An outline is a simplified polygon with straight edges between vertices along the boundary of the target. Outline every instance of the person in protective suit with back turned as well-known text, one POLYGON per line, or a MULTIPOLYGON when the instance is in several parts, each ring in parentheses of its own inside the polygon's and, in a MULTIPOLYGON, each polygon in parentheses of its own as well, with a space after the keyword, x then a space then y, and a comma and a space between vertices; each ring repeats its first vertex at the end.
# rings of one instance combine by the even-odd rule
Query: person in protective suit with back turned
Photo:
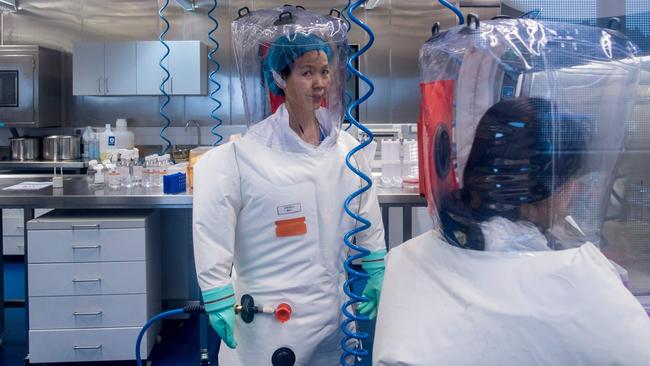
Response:
MULTIPOLYGON (((327 108, 336 104, 336 88, 344 80, 337 46, 304 29, 300 32, 280 35, 270 44, 263 60, 264 81, 270 93, 284 97, 285 101, 272 115, 250 127, 242 139, 219 146, 203 156, 195 167, 194 202, 194 248, 197 276, 210 322, 228 348, 220 347, 219 364, 233 366, 270 365, 277 350, 287 348, 294 354, 296 365, 337 365, 341 354, 340 343, 343 334, 339 329, 342 319, 341 307, 345 299, 342 287, 345 277, 342 264, 347 255, 347 248, 343 243, 343 234, 357 225, 343 210, 343 203, 347 195, 361 187, 363 182, 344 165, 345 156, 359 142, 339 128, 340 117, 327 108), (249 325, 234 314, 233 305, 244 294, 252 295, 257 305, 289 304, 293 312, 289 321, 280 324, 272 315, 258 314, 249 325)), ((372 221, 372 228, 358 235, 357 243, 372 252, 363 265, 372 275, 364 292, 372 301, 361 307, 361 312, 374 316, 381 286, 385 248, 383 228, 375 191, 371 190, 352 202, 353 210, 372 221)), ((369 174, 369 162, 357 153, 352 162, 369 174)), ((297 12, 296 18, 311 16, 306 12, 297 12)))
POLYGON ((575 246, 584 233, 569 211, 571 198, 581 194, 580 179, 595 169, 598 174, 597 159, 591 158, 591 166, 584 165, 594 130, 588 119, 557 111, 557 107, 546 99, 519 97, 501 101, 490 107, 478 123, 464 172, 462 188, 441 193, 436 212, 440 227, 411 240, 392 250, 388 257, 382 298, 377 321, 373 365, 418 365, 646 365, 649 359, 650 321, 640 304, 624 286, 615 269, 597 247, 587 241, 575 246))

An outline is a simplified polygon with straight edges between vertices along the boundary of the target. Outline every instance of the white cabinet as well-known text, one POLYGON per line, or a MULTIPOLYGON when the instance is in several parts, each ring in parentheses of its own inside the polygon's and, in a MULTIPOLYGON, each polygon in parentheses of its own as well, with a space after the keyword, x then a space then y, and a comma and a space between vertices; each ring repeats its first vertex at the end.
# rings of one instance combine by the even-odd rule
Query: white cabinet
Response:
POLYGON ((74 45, 73 52, 73 95, 102 95, 103 93, 105 55, 104 50, 104 43, 79 43, 74 45))
POLYGON ((136 93, 136 84, 137 78, 135 65, 136 61, 136 42, 123 42, 119 43, 105 43, 105 83, 104 85, 105 95, 131 95, 136 93))
POLYGON ((137 43, 137 95, 161 95, 159 88, 165 74, 158 64, 162 55, 164 55, 165 50, 161 43, 156 41, 142 41, 137 43))
MULTIPOLYGON (((165 60, 164 64, 170 72, 170 79, 165 85, 165 91, 171 95, 207 95, 207 48, 199 41, 169 41, 170 54, 165 60)), ((160 60, 166 51, 159 41, 142 41, 137 43, 137 95, 161 95, 160 86, 165 74, 159 65, 160 60)))
MULTIPOLYGON (((159 41, 141 41, 139 42, 79 43, 74 45, 73 64, 73 95, 161 95, 160 86, 165 74, 159 65, 161 59, 166 50, 159 41)), ((170 73, 170 79, 165 85, 165 91, 171 95, 206 95, 208 90, 207 67, 207 47, 199 41, 167 41, 171 52, 164 62, 170 73)))
MULTIPOLYGON (((133 360, 136 337, 145 322, 160 311, 160 242, 159 212, 147 210, 56 210, 48 214, 28 222, 28 261, 27 266, 29 286, 29 353, 34 363, 133 360)), ((161 324, 157 323, 149 330, 141 345, 141 354, 148 357, 161 324)))
POLYGON ((135 42, 115 42, 113 43, 78 43, 74 45, 73 58, 73 95, 136 95, 136 46, 135 42))
POLYGON ((174 41, 170 43, 170 50, 169 65, 171 76, 170 82, 171 94, 178 95, 203 95, 207 93, 207 79, 206 75, 207 69, 207 54, 206 47, 198 41, 174 41))

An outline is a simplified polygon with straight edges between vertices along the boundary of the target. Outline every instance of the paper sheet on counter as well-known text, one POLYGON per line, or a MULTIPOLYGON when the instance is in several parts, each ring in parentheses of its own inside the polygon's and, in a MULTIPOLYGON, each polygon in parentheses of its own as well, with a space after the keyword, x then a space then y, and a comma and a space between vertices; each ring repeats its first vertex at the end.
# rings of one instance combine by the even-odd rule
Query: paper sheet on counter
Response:
POLYGON ((2 189, 5 190, 39 190, 47 187, 52 186, 52 182, 23 182, 18 184, 4 188, 2 189))

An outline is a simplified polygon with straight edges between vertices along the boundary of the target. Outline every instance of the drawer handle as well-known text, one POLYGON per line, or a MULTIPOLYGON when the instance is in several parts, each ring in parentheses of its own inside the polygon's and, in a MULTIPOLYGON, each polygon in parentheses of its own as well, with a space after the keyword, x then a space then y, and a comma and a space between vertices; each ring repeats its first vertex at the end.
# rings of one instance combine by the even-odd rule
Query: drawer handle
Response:
POLYGON ((76 316, 98 316, 102 315, 103 312, 101 311, 98 311, 94 312, 74 312, 73 315, 76 316))
POLYGON ((72 246, 73 251, 74 250, 91 249, 98 249, 102 246, 98 244, 97 245, 79 246, 72 246))
POLYGON ((84 230, 99 229, 101 225, 97 224, 89 224, 87 225, 71 225, 71 229, 74 230, 84 230))
POLYGON ((101 280, 101 278, 95 278, 93 279, 72 279, 72 282, 75 283, 79 283, 96 282, 100 282, 101 280))
POLYGON ((73 348, 75 350, 97 350, 102 349, 102 344, 95 346, 82 346, 74 345, 73 348))

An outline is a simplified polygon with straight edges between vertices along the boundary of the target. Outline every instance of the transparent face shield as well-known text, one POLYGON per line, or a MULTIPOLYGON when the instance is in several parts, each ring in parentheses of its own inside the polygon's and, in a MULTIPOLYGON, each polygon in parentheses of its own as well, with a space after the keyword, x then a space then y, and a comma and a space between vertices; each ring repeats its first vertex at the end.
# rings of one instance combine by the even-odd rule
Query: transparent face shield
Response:
POLYGON ((600 28, 519 19, 491 21, 453 28, 442 37, 433 38, 423 48, 420 59, 423 98, 421 118, 425 185, 421 188, 427 197, 432 215, 451 244, 470 249, 508 251, 545 250, 575 247, 588 241, 598 244, 614 178, 614 172, 623 143, 625 130, 621 128, 629 112, 638 80, 638 65, 633 44, 616 34, 600 28))
POLYGON ((247 134, 266 144, 271 144, 278 134, 288 134, 287 139, 299 138, 303 140, 316 137, 319 142, 336 140, 344 114, 345 69, 348 56, 347 29, 344 22, 337 18, 307 11, 299 7, 286 6, 275 10, 240 11, 240 17, 232 24, 233 42, 237 65, 239 71, 248 126, 247 134), (257 126, 271 116, 274 122, 257 126))

